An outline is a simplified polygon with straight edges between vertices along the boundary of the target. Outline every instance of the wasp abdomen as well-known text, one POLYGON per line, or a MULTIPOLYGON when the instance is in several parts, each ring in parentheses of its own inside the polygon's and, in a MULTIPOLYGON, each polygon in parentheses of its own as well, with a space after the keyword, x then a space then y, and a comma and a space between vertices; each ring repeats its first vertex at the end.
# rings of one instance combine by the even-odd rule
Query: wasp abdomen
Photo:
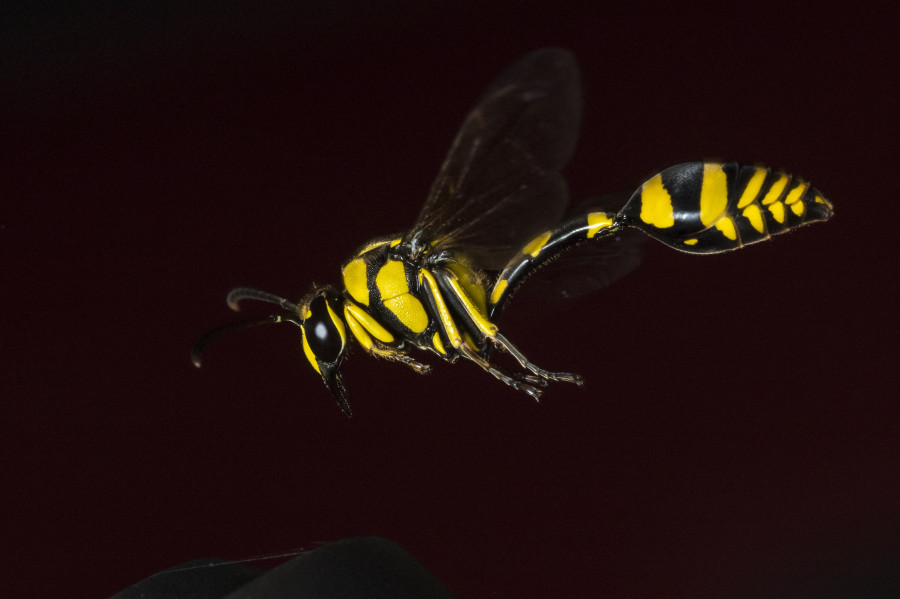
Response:
POLYGON ((692 253, 715 253, 737 249, 745 245, 758 242, 804 224, 828 219, 833 213, 832 205, 819 191, 801 179, 760 166, 741 166, 735 163, 693 162, 671 167, 649 179, 635 192, 616 217, 624 225, 634 227, 673 248, 692 253))

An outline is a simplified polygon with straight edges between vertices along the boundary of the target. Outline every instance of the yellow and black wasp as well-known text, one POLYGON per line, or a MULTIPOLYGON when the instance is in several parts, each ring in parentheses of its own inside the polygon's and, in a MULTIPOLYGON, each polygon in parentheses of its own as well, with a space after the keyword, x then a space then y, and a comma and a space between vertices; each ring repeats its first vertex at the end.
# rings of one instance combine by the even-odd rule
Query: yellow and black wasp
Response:
POLYGON ((368 355, 403 364, 424 375, 432 369, 409 355, 410 347, 428 351, 453 364, 459 357, 474 363, 501 381, 537 399, 551 380, 583 385, 581 375, 549 371, 535 365, 501 333, 495 323, 511 295, 524 280, 561 253, 581 244, 607 243, 619 232, 632 227, 680 251, 700 254, 730 251, 804 224, 828 219, 833 213, 831 204, 807 182, 763 167, 711 162, 692 162, 671 167, 645 181, 619 211, 587 210, 563 220, 568 197, 561 171, 573 154, 581 116, 580 76, 573 56, 567 51, 553 48, 536 51, 508 68, 489 87, 464 122, 442 166, 416 222, 406 233, 380 237, 362 245, 342 267, 343 289, 317 285, 298 303, 252 288, 236 288, 227 295, 228 304, 235 311, 246 298, 276 304, 282 311, 261 319, 224 325, 207 333, 192 349, 192 359, 198 367, 204 346, 223 333, 266 323, 289 323, 299 326, 305 355, 348 418, 352 412, 340 365, 353 338, 368 355), (511 355, 523 370, 510 373, 490 360, 496 349, 511 355))

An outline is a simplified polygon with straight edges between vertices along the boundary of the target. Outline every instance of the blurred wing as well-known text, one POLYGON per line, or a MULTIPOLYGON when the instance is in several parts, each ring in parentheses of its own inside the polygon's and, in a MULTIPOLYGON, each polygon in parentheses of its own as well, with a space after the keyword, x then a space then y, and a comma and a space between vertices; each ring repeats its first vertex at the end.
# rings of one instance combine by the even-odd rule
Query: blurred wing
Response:
POLYGON ((644 243, 647 237, 635 230, 626 229, 596 243, 587 242, 563 254, 536 273, 522 285, 522 289, 516 293, 526 297, 533 295, 542 298, 551 298, 570 299, 580 297, 613 284, 639 266, 642 260, 644 243))
MULTIPOLYGON (((577 298, 609 286, 639 266, 643 258, 644 244, 648 237, 635 229, 626 228, 610 236, 596 241, 585 240, 548 263, 526 280, 516 292, 515 299, 525 299, 552 300, 577 298)), ((598 211, 616 214, 631 196, 627 193, 615 193, 590 198, 578 203, 570 212, 570 216, 577 214, 598 211)))
POLYGON ((475 265, 487 269, 499 269, 531 238, 556 224, 563 214, 567 200, 566 186, 560 172, 573 153, 581 118, 581 93, 579 73, 574 57, 566 50, 551 48, 533 52, 503 72, 488 88, 479 102, 466 118, 441 168, 416 223, 403 241, 422 248, 433 241, 435 250, 462 248, 475 265))

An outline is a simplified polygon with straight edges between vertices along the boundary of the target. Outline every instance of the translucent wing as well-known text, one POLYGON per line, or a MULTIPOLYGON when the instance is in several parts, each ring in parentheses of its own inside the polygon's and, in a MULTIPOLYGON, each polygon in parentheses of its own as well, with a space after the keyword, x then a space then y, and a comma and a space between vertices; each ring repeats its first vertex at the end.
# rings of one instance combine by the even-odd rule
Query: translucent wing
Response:
POLYGON ((583 296, 611 285, 638 267, 643 259, 643 245, 646 241, 646 236, 634 230, 626 229, 596 243, 586 242, 579 246, 571 249, 554 260, 530 277, 517 294, 515 299, 519 299, 519 294, 524 297, 571 299, 583 296))
POLYGON ((580 79, 575 59, 567 50, 549 48, 534 52, 504 71, 488 88, 479 102, 466 118, 441 168, 417 221, 403 240, 411 249, 423 248, 434 242, 434 250, 462 248, 474 265, 487 269, 499 269, 533 236, 555 225, 563 214, 567 200, 566 186, 560 172, 573 153, 581 118, 581 96, 580 79))
MULTIPOLYGON (((568 249, 545 264, 525 281, 515 293, 514 301, 522 299, 529 301, 538 299, 542 301, 577 298, 609 286, 638 267, 642 261, 646 236, 635 229, 626 228, 599 240, 586 239, 568 249)), ((587 199, 581 202, 570 211, 569 217, 597 211, 615 214, 623 206, 630 196, 625 192, 587 199)), ((502 309, 491 314, 495 318, 509 306, 507 301, 502 309)))

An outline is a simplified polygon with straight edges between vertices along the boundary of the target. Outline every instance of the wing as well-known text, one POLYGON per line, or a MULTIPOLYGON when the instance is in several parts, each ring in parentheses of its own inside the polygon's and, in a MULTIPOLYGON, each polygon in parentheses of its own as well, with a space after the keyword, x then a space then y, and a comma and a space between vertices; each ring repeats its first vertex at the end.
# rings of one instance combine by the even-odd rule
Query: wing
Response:
POLYGON ((628 274, 641 264, 646 236, 630 229, 625 229, 597 243, 586 242, 580 246, 572 249, 551 262, 529 278, 517 293, 516 298, 533 296, 542 299, 571 299, 580 297, 609 286, 628 274))
MULTIPOLYGON (((647 236, 634 229, 626 228, 599 240, 584 240, 571 246, 561 254, 546 262, 515 291, 515 300, 536 301, 548 301, 577 298, 609 286, 638 267, 642 261, 644 244, 647 236)), ((588 199, 581 202, 570 211, 569 217, 598 211, 616 214, 630 197, 628 193, 616 193, 588 199)), ((496 319, 512 302, 508 300, 491 316, 496 319)))
POLYGON ((556 224, 562 216, 568 199, 565 182, 560 173, 573 153, 581 118, 581 88, 577 65, 571 53, 563 49, 549 48, 533 52, 504 71, 488 88, 479 102, 466 118, 445 160, 416 222, 403 241, 412 248, 422 248, 434 243, 434 250, 462 249, 475 266, 489 270, 501 268, 529 239, 556 224))

